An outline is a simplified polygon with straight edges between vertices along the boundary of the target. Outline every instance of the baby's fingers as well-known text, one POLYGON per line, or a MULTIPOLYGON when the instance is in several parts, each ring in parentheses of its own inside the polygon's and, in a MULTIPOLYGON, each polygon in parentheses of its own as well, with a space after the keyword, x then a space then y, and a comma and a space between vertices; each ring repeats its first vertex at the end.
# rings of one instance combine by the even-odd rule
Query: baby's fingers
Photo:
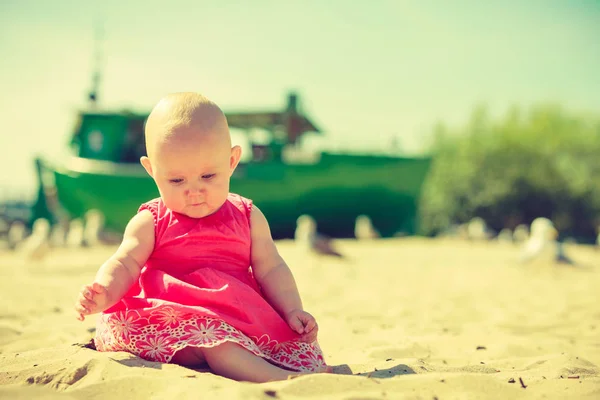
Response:
POLYGON ((296 318, 293 318, 289 323, 290 327, 296 332, 299 334, 303 334, 305 332, 304 328, 303 323, 300 319, 296 318))
POLYGON ((301 336, 300 340, 307 343, 311 343, 316 342, 318 329, 313 329, 312 331, 308 332, 301 336))
POLYGON ((97 282, 94 282, 91 287, 91 289, 95 292, 99 294, 105 293, 107 291, 106 287, 97 282))
POLYGON ((90 314, 90 311, 86 307, 79 303, 76 303, 75 307, 75 311, 78 313, 80 318, 77 319, 83 320, 84 316, 90 314))
POLYGON ((89 300, 93 300, 93 293, 92 286, 88 285, 84 285, 81 289, 80 293, 84 298, 89 300))
POLYGON ((78 306, 83 308, 83 309, 87 310, 87 313, 91 313, 97 306, 95 302, 86 299, 81 296, 80 297, 76 305, 76 307, 78 306))
POLYGON ((87 307, 89 307, 89 305, 96 305, 94 300, 90 297, 86 297, 83 293, 80 293, 78 297, 77 302, 87 307))
POLYGON ((85 314, 80 312, 77 312, 76 315, 76 319, 80 321, 84 321, 85 319, 85 314))
POLYGON ((304 321, 305 328, 305 332, 311 332, 317 325, 315 319, 311 317, 304 321))

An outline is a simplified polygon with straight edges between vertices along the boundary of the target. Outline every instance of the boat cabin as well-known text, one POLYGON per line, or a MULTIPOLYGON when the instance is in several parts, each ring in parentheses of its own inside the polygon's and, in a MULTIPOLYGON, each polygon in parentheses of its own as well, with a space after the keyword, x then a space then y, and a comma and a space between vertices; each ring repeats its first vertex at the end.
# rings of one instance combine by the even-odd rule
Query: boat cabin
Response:
MULTIPOLYGON (((92 111, 80 113, 70 145, 75 155, 82 158, 109 161, 121 163, 138 163, 141 156, 146 154, 144 138, 144 127, 148 114, 136 113, 124 111, 120 112, 107 112, 92 111)), ((258 163, 282 161, 282 149, 287 145, 294 145, 302 135, 308 132, 321 132, 307 117, 298 111, 298 96, 292 92, 288 97, 288 103, 284 111, 232 112, 225 112, 230 128, 235 128, 248 132, 254 129, 260 129, 269 133, 269 140, 265 143, 250 143, 252 150, 252 162, 258 163)))

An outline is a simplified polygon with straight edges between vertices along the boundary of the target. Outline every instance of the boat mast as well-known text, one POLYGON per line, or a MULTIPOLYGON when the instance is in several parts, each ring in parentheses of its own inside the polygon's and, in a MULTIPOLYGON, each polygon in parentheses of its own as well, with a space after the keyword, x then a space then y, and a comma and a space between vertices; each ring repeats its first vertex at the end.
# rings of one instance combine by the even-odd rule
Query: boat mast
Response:
POLYGON ((90 103, 91 108, 96 108, 99 98, 99 89, 101 78, 102 44, 104 37, 104 33, 103 24, 100 22, 98 22, 95 30, 94 39, 93 71, 92 80, 92 86, 88 94, 88 99, 90 103))

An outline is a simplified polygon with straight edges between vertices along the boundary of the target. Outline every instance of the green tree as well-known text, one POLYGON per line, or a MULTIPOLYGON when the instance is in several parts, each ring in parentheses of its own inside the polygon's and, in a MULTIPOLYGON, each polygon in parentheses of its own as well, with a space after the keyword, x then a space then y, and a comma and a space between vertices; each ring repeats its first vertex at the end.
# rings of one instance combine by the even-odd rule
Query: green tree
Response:
POLYGON ((466 126, 453 130, 440 123, 433 130, 431 149, 433 164, 425 184, 420 206, 420 226, 424 234, 430 235, 444 230, 454 223, 463 223, 476 216, 484 218, 493 229, 512 228, 521 223, 529 223, 538 216, 552 219, 561 233, 582 238, 591 238, 600 219, 600 119, 593 115, 576 115, 556 105, 539 105, 525 111, 513 106, 502 118, 494 121, 483 106, 476 108, 466 126))

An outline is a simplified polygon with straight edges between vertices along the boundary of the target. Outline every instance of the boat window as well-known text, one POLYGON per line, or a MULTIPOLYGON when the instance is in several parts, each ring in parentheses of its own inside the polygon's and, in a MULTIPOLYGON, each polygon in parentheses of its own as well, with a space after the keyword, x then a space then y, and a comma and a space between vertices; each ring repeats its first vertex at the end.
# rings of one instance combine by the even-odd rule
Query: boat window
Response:
POLYGON ((144 132, 145 119, 133 119, 129 121, 127 129, 125 133, 122 156, 120 161, 126 163, 138 163, 142 156, 146 155, 144 132))
POLYGON ((274 132, 265 129, 255 128, 248 130, 248 140, 250 145, 252 158, 252 162, 257 163, 267 163, 281 160, 281 152, 282 144, 276 140, 274 132))

